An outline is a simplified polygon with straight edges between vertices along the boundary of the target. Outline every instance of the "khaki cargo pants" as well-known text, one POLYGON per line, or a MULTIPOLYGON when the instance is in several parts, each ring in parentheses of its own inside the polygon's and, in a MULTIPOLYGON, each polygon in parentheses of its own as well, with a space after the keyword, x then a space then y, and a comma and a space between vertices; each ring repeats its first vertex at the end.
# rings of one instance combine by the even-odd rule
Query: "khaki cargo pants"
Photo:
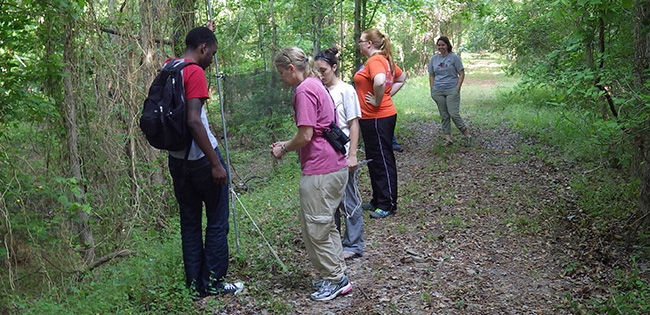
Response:
POLYGON ((334 213, 342 198, 348 179, 348 170, 347 166, 340 170, 325 174, 311 175, 302 175, 299 183, 300 207, 300 219, 303 238, 308 255, 312 263, 323 279, 337 281, 344 275, 346 268, 343 256, 341 238, 334 221, 334 213))

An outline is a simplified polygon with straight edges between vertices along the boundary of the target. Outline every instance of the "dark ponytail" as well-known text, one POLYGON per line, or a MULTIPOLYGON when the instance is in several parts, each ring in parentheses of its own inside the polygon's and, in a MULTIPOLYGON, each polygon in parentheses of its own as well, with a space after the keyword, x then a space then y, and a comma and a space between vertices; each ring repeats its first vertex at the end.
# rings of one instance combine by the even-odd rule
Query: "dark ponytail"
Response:
MULTIPOLYGON (((336 56, 339 52, 337 47, 333 46, 330 47, 317 53, 314 59, 317 61, 318 60, 322 60, 324 61, 332 67, 338 64, 338 60, 336 56)), ((337 68, 334 73, 337 77, 338 75, 338 65, 337 68)))

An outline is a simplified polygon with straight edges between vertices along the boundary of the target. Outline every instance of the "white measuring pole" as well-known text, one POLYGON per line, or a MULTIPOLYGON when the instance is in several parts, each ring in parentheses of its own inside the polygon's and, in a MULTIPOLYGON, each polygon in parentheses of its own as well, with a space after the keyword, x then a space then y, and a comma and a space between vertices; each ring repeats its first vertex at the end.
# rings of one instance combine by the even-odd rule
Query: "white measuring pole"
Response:
MULTIPOLYGON (((229 152, 227 132, 225 116, 223 97, 222 86, 222 77, 219 72, 219 67, 216 52, 214 56, 214 61, 217 80, 219 98, 220 104, 221 116, 224 138, 224 145, 229 176, 229 190, 233 195, 230 199, 230 203, 232 207, 232 215, 235 232, 237 253, 241 253, 240 249, 240 245, 238 229, 237 222, 237 216, 235 206, 235 191, 233 185, 232 174, 233 176, 229 152)), ((211 1, 207 0, 207 4, 209 11, 209 20, 212 21, 212 12, 211 1)))

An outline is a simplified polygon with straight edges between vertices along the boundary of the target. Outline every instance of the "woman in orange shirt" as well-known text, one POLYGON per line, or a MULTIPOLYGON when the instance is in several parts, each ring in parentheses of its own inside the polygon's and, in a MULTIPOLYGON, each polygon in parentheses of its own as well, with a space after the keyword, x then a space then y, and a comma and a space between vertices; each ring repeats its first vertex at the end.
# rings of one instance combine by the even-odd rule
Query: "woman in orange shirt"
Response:
POLYGON ((372 188, 372 199, 369 203, 362 205, 364 209, 371 210, 370 217, 375 218, 382 218, 394 214, 397 208, 397 175, 395 158, 392 148, 392 140, 396 123, 397 113, 391 97, 398 92, 405 82, 405 75, 402 71, 394 62, 389 38, 376 29, 369 29, 362 33, 358 42, 362 54, 369 58, 354 76, 355 87, 362 111, 362 117, 359 122, 365 146, 366 159, 373 159, 368 165, 372 188))

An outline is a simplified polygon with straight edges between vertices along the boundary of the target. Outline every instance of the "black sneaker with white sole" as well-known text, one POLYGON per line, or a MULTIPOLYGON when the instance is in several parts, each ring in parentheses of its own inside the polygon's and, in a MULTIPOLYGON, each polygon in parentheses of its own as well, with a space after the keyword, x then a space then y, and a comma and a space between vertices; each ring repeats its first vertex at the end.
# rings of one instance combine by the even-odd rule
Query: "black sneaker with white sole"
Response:
POLYGON ((227 283, 229 282, 222 282, 215 288, 211 289, 208 291, 208 295, 225 295, 231 293, 235 295, 240 293, 242 292, 244 288, 244 284, 241 282, 227 283))
POLYGON ((318 301, 328 301, 333 299, 339 295, 348 293, 351 289, 352 286, 347 276, 344 275, 338 283, 334 283, 329 280, 324 280, 321 285, 319 289, 315 292, 311 294, 311 299, 318 301))

